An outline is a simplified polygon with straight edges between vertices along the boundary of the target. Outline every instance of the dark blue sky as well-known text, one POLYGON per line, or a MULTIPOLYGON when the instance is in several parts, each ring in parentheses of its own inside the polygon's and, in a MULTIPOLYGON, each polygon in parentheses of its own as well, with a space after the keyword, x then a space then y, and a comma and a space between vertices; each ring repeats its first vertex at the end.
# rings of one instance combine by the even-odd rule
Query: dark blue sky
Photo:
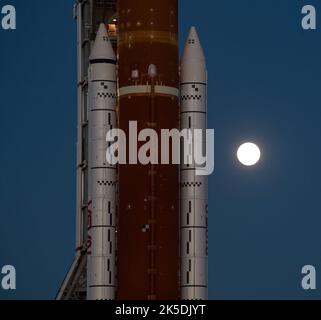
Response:
MULTIPOLYGON (((196 25, 206 53, 209 73, 209 126, 216 129, 216 168, 210 182, 210 267, 210 299, 294 299, 321 298, 321 281, 316 292, 306 292, 301 289, 301 267, 312 263, 321 274, 321 149, 320 145, 321 131, 321 30, 305 31, 301 29, 301 9, 304 4, 315 4, 321 15, 321 7, 318 1, 268 0, 219 1, 213 0, 182 0, 180 16, 181 37, 183 41, 191 24, 196 25), (256 142, 262 147, 263 157, 259 165, 253 168, 246 168, 238 164, 235 156, 237 145, 248 140, 256 142)), ((76 27, 72 17, 73 0, 44 1, 40 0, 0 1, 0 4, 15 4, 17 11, 17 30, 13 32, 0 30, 0 78, 1 110, 0 122, 1 168, 0 189, 1 213, 0 236, 0 265, 13 264, 17 269, 17 291, 10 293, 0 290, 0 298, 25 299, 53 299, 73 257, 75 230, 76 97, 76 27)))

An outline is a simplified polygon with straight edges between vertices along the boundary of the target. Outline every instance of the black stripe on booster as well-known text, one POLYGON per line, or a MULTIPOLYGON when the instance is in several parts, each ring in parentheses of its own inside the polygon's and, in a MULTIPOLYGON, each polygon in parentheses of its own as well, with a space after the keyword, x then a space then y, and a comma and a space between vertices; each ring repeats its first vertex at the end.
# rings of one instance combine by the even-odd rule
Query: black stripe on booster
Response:
POLYGON ((207 288, 207 286, 203 285, 181 285, 181 288, 186 288, 190 287, 199 288, 207 288))
POLYGON ((113 64, 116 65, 116 60, 108 59, 92 59, 91 61, 90 59, 90 64, 105 63, 109 64, 113 64))
POLYGON ((90 285, 89 288, 114 288, 117 286, 109 285, 90 285))
POLYGON ((179 84, 182 85, 202 85, 207 86, 207 83, 201 82, 183 82, 179 84))
POLYGON ((105 80, 102 80, 97 79, 89 81, 94 83, 95 82, 106 82, 109 83, 107 82, 112 83, 117 83, 117 81, 109 80, 103 79, 105 80))

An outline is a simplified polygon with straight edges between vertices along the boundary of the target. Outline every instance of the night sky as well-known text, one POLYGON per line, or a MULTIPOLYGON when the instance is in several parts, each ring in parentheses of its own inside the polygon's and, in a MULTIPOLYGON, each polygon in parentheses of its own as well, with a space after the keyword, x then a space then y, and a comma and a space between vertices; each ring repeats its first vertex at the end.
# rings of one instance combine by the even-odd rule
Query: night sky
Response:
MULTIPOLYGON (((321 2, 310 0, 235 0, 231 1, 201 0, 180 0, 180 34, 182 47, 190 25, 197 27, 207 59, 209 78, 209 127, 215 129, 215 173, 210 177, 209 230, 209 291, 211 299, 321 299, 321 281, 314 292, 301 289, 301 267, 312 263, 321 274, 321 145, 321 29, 305 32, 301 27, 301 9, 303 5, 314 4, 318 11, 318 23, 321 18, 321 2), (236 158, 237 147, 245 141, 254 141, 262 148, 262 159, 257 166, 249 168, 240 165, 236 158)), ((0 182, 1 219, 0 228, 0 267, 10 263, 17 268, 17 290, 13 292, 0 291, 0 299, 53 299, 73 259, 75 241, 76 172, 76 24, 72 17, 73 0, 44 1, 40 0, 0 1, 0 6, 13 3, 17 11, 17 31, 0 31, 0 165, 1 169, 0 182)))

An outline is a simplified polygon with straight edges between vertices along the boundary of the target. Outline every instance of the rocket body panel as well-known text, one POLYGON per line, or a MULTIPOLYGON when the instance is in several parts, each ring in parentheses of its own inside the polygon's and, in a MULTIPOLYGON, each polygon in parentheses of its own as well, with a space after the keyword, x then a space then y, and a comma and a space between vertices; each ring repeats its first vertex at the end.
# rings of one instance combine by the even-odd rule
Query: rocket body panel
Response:
POLYGON ((89 103, 88 119, 89 133, 89 159, 88 157, 89 175, 88 233, 87 254, 87 300, 106 300, 115 299, 116 285, 116 263, 115 259, 116 251, 116 212, 117 168, 107 163, 106 154, 107 147, 106 138, 106 133, 117 126, 116 112, 116 64, 115 57, 108 39, 105 26, 102 24, 99 29, 90 59, 89 76, 89 91, 88 95, 89 103))
MULTIPOLYGON (((181 252, 181 276, 180 280, 181 290, 181 298, 184 300, 203 300, 207 299, 208 267, 208 215, 207 211, 208 201, 208 180, 207 176, 196 176, 197 165, 194 158, 191 164, 181 164, 180 185, 180 206, 181 216, 180 220, 181 252)), ((207 76, 205 59, 196 30, 192 27, 187 40, 182 59, 181 68, 180 105, 181 109, 180 118, 181 129, 190 129, 193 133, 195 129, 202 129, 202 141, 201 150, 205 150, 205 131, 207 127, 207 76)), ((201 142, 194 139, 192 145, 200 144, 201 142)))
POLYGON ((139 1, 127 0, 118 0, 119 24, 118 47, 119 53, 119 88, 129 85, 136 84, 136 80, 145 80, 147 75, 148 69, 150 64, 156 65, 160 75, 162 84, 178 88, 178 0, 165 0, 161 1, 151 0, 143 0, 139 1), (136 69, 140 72, 138 78, 131 78, 131 72, 136 69))
MULTIPOLYGON (((177 165, 119 165, 119 212, 117 233, 118 251, 118 299, 179 299, 179 216, 178 212, 179 172, 177 165)), ((128 134, 129 121, 138 121, 138 131, 146 128, 155 129, 159 137, 161 129, 171 129, 179 127, 178 85, 177 0, 166 0, 162 1, 150 0, 133 1, 129 0, 119 0, 119 27, 118 44, 119 66, 119 126, 128 134)))

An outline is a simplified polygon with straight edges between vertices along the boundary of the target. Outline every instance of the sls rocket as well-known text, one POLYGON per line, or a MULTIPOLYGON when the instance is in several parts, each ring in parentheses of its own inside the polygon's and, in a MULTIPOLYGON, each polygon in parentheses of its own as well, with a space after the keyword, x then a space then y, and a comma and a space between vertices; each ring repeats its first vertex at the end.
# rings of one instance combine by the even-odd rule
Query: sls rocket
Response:
POLYGON ((89 60, 88 84, 88 105, 89 153, 88 157, 89 181, 87 264, 87 300, 148 300, 207 299, 207 228, 208 224, 207 209, 207 177, 196 175, 197 164, 140 164, 137 159, 131 159, 130 146, 127 155, 128 164, 110 165, 106 158, 107 145, 106 140, 107 132, 114 128, 121 128, 128 138, 130 122, 137 121, 137 131, 148 128, 155 130, 159 138, 163 129, 207 129, 207 74, 204 54, 195 27, 191 28, 182 57, 179 76, 178 37, 178 0, 118 0, 118 45, 117 60, 108 36, 105 24, 100 25, 89 60))
MULTIPOLYGON (((182 163, 180 169, 180 215, 181 269, 181 275, 180 282, 182 299, 203 300, 207 300, 207 285, 208 281, 207 277, 208 251, 207 243, 208 239, 208 216, 207 212, 208 204, 208 196, 207 192, 208 185, 207 176, 196 174, 197 165, 194 158, 192 163, 186 164, 182 163)), ((181 63, 180 88, 180 107, 181 129, 188 129, 192 132, 196 129, 202 129, 204 134, 207 127, 207 74, 205 58, 195 27, 191 27, 184 50, 181 63)), ((199 141, 193 141, 194 149, 196 144, 199 141)), ((204 144, 201 150, 204 149, 204 144)))
POLYGON ((88 163, 89 169, 89 175, 88 232, 87 255, 87 300, 104 300, 115 299, 116 287, 115 277, 116 273, 116 264, 115 260, 116 250, 116 239, 115 235, 116 221, 116 199, 117 177, 117 167, 107 163, 106 156, 106 133, 117 126, 116 113, 116 104, 117 100, 116 85, 116 57, 109 39, 105 25, 101 23, 89 60, 90 64, 88 73, 89 81, 88 101, 89 109, 88 119, 89 133, 89 159, 88 163))

